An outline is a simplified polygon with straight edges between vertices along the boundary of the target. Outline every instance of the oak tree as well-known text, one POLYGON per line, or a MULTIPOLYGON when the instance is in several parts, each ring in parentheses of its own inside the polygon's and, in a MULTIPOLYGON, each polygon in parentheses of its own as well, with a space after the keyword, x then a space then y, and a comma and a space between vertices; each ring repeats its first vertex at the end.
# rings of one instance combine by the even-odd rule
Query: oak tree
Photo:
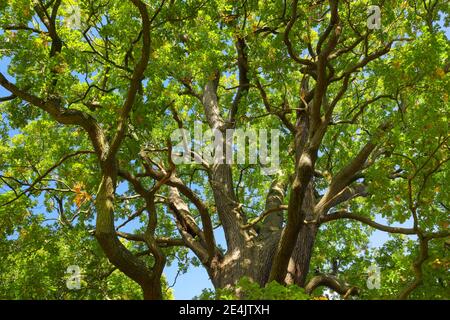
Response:
POLYGON ((31 280, 16 282, 12 279, 42 279, 42 284, 32 297, 47 296, 46 290, 64 292, 61 274, 72 260, 85 261, 84 267, 92 276, 84 286, 112 286, 102 280, 115 275, 116 287, 80 296, 85 298, 136 297, 135 285, 141 288, 145 299, 161 299, 165 295, 164 268, 178 259, 181 270, 199 263, 207 272, 216 290, 234 285, 243 277, 262 287, 274 281, 283 285, 298 285, 309 295, 321 295, 327 287, 344 297, 375 298, 448 298, 449 145, 448 122, 450 83, 449 2, 445 0, 310 0, 306 1, 134 0, 13 0, 0 2, 1 84, 0 207, 0 237, 2 296, 20 297, 21 287, 33 287, 31 280), (192 130, 195 124, 224 133, 230 129, 280 129, 280 168, 275 175, 265 175, 260 164, 206 163, 174 164, 171 134, 176 129, 192 130), (381 271, 381 287, 370 291, 366 286, 369 266, 377 265, 381 271), (379 249, 370 246, 370 236, 375 229, 391 235, 379 249), (373 16, 369 5, 378 5, 382 16, 373 16), (367 19, 379 19, 379 28, 373 28, 367 19), (224 243, 216 238, 223 231, 224 243))

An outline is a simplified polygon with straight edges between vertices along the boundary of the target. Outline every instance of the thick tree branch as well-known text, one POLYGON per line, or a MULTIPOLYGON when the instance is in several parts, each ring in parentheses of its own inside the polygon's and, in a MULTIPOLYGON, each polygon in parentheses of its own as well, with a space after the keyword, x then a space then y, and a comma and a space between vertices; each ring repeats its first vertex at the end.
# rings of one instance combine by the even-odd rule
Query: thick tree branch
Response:
POLYGON ((315 211, 319 215, 324 214, 335 202, 333 199, 347 186, 353 181, 354 176, 364 168, 367 160, 372 152, 376 148, 378 141, 377 141, 389 128, 391 123, 387 122, 380 125, 377 132, 372 138, 358 153, 355 157, 334 176, 326 193, 315 207, 315 211))
MULTIPOLYGON (((210 184, 213 192, 218 214, 224 228, 227 242, 227 246, 230 252, 242 246, 249 238, 247 231, 240 227, 244 222, 245 218, 240 209, 240 205, 237 200, 234 190, 231 168, 229 164, 222 163, 218 163, 211 166, 211 171, 209 177, 210 184)), ((222 135, 225 135, 226 125, 220 114, 218 102, 217 91, 220 76, 220 72, 216 71, 206 85, 203 92, 202 103, 204 107, 206 118, 211 129, 217 129, 221 131, 222 135)), ((223 149, 226 150, 225 143, 223 149)))
MULTIPOLYGON (((201 218, 205 240, 207 244, 207 251, 211 258, 212 258, 217 251, 216 248, 215 238, 213 232, 213 228, 209 211, 207 207, 194 191, 184 184, 182 180, 173 173, 163 183, 169 186, 176 188, 195 205, 199 212, 201 218)), ((162 181, 166 175, 162 172, 154 170, 147 162, 148 160, 144 154, 141 154, 144 160, 144 166, 147 174, 157 181, 162 181)))
POLYGON ((343 282, 338 279, 334 276, 330 275, 317 275, 312 278, 305 287, 305 292, 308 294, 312 294, 315 289, 322 286, 325 286, 333 290, 346 298, 351 295, 355 295, 358 294, 358 289, 343 282))
POLYGON ((232 127, 236 126, 235 125, 235 118, 238 111, 239 104, 241 100, 248 91, 250 86, 248 75, 249 69, 249 64, 247 54, 247 46, 244 38, 238 37, 236 40, 235 44, 238 55, 237 61, 239 73, 239 86, 236 94, 233 100, 230 112, 229 118, 229 122, 232 127))
POLYGON ((21 24, 16 24, 18 25, 5 25, 1 26, 2 29, 7 30, 24 30, 33 32, 39 34, 46 34, 48 33, 41 30, 21 24))
POLYGON ((283 210, 287 210, 289 208, 283 205, 283 202, 285 194, 286 184, 282 181, 277 179, 273 181, 266 198, 265 212, 261 214, 258 218, 253 221, 252 224, 256 224, 260 221, 263 221, 261 228, 261 234, 263 237, 267 234, 282 228, 284 218, 283 217, 283 210))
POLYGON ((217 94, 217 90, 220 76, 220 72, 216 71, 211 75, 211 79, 206 83, 202 97, 202 102, 205 110, 205 114, 209 125, 211 129, 224 129, 224 122, 220 114, 217 94))
POLYGON ((202 233, 196 225, 192 218, 187 205, 180 196, 177 189, 173 187, 170 187, 169 198, 169 205, 171 209, 174 213, 176 224, 182 238, 186 245, 196 254, 203 264, 207 265, 211 262, 210 257, 204 245, 204 238, 202 233))

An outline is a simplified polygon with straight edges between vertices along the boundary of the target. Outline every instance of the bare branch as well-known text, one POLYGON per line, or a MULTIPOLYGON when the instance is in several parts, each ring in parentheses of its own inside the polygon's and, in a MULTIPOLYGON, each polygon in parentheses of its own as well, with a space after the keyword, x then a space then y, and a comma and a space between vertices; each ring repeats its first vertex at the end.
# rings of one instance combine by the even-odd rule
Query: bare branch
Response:
POLYGON ((289 34, 291 30, 297 19, 297 12, 298 0, 293 0, 292 3, 290 20, 286 26, 285 31, 283 35, 283 39, 288 51, 290 57, 296 62, 302 65, 307 66, 313 68, 315 67, 313 62, 307 59, 303 59, 298 56, 294 51, 292 44, 289 37, 289 34))
POLYGON ((150 30, 151 24, 146 5, 141 0, 131 0, 138 9, 140 13, 142 21, 142 36, 143 42, 141 54, 141 57, 133 72, 133 73, 126 99, 123 106, 118 122, 116 135, 113 138, 109 152, 110 157, 115 155, 124 137, 127 126, 127 121, 143 78, 144 78, 144 73, 148 64, 150 53, 150 46, 151 42, 150 37, 150 30))
POLYGON ((355 175, 363 169, 368 158, 377 145, 377 140, 387 131, 391 124, 387 122, 379 126, 378 131, 372 138, 358 153, 355 157, 334 176, 326 193, 315 207, 315 211, 319 214, 323 214, 331 207, 333 199, 347 186, 352 182, 355 175))
POLYGON ((319 219, 319 223, 324 223, 337 220, 344 219, 349 219, 359 221, 374 228, 384 232, 411 235, 417 234, 417 231, 413 228, 407 228, 386 226, 378 223, 374 221, 369 218, 356 214, 349 212, 345 210, 342 210, 337 212, 326 215, 319 219))
POLYGON ((67 155, 63 157, 56 163, 48 169, 42 174, 25 190, 19 194, 13 199, 5 203, 0 205, 0 207, 6 206, 11 203, 17 200, 22 196, 34 188, 34 186, 44 179, 44 178, 68 159, 82 154, 92 154, 95 152, 91 151, 86 151, 82 150, 67 155))

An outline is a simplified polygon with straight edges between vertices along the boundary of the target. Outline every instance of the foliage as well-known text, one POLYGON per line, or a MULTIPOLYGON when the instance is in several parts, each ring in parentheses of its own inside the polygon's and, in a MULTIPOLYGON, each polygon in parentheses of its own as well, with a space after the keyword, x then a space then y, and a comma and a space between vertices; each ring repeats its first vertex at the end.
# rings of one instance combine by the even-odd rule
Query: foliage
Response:
POLYGON ((284 286, 274 281, 269 283, 264 287, 261 287, 250 279, 245 277, 242 277, 233 288, 219 289, 215 291, 205 289, 197 299, 202 300, 233 300, 237 299, 254 300, 309 300, 311 297, 304 292, 304 289, 294 285, 284 286))
MULTIPOLYGON (((1 241, 0 246, 3 257, 0 267, 0 299, 124 299, 141 299, 142 295, 139 286, 116 269, 109 263, 95 240, 88 234, 84 228, 58 228, 58 223, 42 223, 44 219, 42 215, 28 218, 27 224, 17 229, 17 233, 1 241), (66 282, 72 274, 67 272, 67 268, 74 265, 79 266, 81 273, 80 289, 68 289, 66 282)), ((164 299, 173 299, 173 294, 164 282, 164 299)))

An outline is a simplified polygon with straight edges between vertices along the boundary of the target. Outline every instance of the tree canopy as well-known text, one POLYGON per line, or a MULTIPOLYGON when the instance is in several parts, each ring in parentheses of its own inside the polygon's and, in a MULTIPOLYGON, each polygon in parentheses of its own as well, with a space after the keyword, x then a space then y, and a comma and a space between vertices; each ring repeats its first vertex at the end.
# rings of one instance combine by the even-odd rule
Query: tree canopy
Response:
POLYGON ((164 276, 164 268, 175 263, 183 273, 192 265, 205 267, 216 291, 202 295, 206 298, 311 298, 334 292, 341 298, 368 299, 449 299, 449 181, 450 5, 448 0, 285 0, 281 1, 159 0, 0 0, 0 117, 0 298, 33 299, 160 299, 173 297, 164 276), (275 174, 266 174, 261 163, 208 163, 203 160, 182 165, 172 160, 176 149, 170 135, 178 128, 192 132, 197 125, 223 133, 229 130, 279 130, 279 167, 275 174), (68 266, 77 265, 83 270, 79 291, 66 287, 68 266), (376 229, 390 235, 380 247, 371 246, 371 236, 376 229), (380 283, 367 288, 376 272, 380 283), (379 26, 370 26, 371 19, 378 19, 379 26), (239 292, 232 289, 236 285, 245 288, 239 292))

